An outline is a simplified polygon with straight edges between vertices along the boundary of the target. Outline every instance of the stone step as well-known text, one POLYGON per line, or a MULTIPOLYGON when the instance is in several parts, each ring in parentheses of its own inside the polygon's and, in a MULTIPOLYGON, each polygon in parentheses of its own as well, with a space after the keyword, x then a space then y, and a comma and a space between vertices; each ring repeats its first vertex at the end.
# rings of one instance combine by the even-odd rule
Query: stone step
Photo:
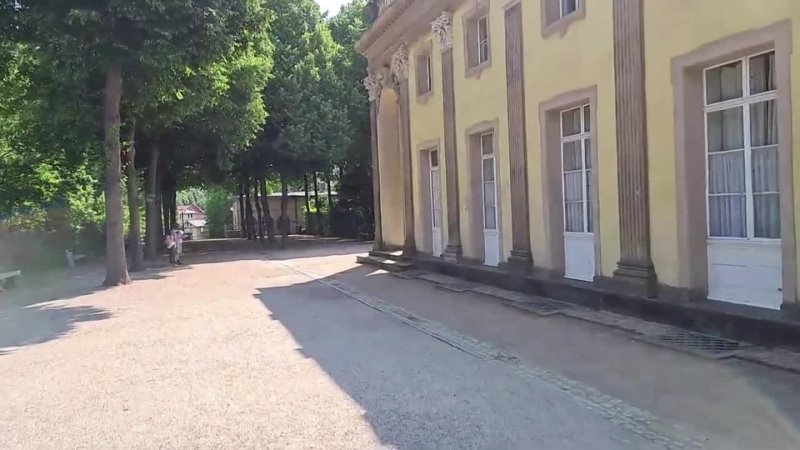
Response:
POLYGON ((368 254, 371 256, 381 258, 387 260, 397 261, 401 261, 402 257, 402 251, 391 251, 377 250, 373 250, 368 254))
POLYGON ((373 256, 360 256, 356 258, 358 263, 378 267, 389 272, 402 272, 416 268, 413 262, 407 261, 399 261, 373 256))

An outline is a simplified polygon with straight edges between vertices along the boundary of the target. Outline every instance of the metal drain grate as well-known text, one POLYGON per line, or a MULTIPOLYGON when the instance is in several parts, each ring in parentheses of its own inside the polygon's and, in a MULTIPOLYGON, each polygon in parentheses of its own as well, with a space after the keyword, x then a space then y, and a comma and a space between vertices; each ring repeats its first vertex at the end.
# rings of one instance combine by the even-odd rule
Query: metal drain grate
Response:
POLYGON ((689 331, 681 330, 676 330, 665 334, 644 336, 638 339, 646 342, 696 354, 707 358, 720 359, 728 358, 734 356, 745 347, 739 342, 717 337, 689 331))
POLYGON ((572 308, 572 305, 559 301, 541 297, 532 297, 522 302, 509 302, 508 304, 514 307, 543 316, 547 316, 557 314, 565 310, 572 308))

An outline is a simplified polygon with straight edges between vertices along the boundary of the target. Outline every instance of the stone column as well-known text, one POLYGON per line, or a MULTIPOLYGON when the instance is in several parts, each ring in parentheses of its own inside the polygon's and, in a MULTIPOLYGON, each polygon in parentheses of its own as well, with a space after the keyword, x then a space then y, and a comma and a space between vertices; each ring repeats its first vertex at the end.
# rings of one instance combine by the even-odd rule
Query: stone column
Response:
POLYGON ((649 212, 649 199, 644 58, 642 0, 614 0, 613 5, 614 64, 615 71, 618 171, 621 259, 613 276, 623 288, 637 294, 650 296, 655 295, 657 281, 651 258, 649 212))
POLYGON ((521 3, 517 3, 505 11, 506 75, 509 141, 512 218, 512 249, 508 264, 510 269, 524 272, 530 270, 532 264, 528 191, 526 133, 526 120, 524 78, 523 25, 521 3))
POLYGON ((447 203, 447 210, 448 240, 443 256, 446 261, 456 263, 460 260, 462 253, 460 230, 460 211, 458 181, 456 112, 454 78, 453 35, 452 14, 444 11, 432 24, 432 31, 441 49, 442 63, 443 95, 444 143, 445 184, 447 203))
POLYGON ((413 195, 413 178, 411 158, 412 148, 411 144, 410 121, 409 75, 410 67, 407 47, 404 42, 391 58, 391 73, 397 89, 400 115, 400 134, 401 168, 403 176, 404 221, 405 239, 403 249, 403 257, 413 257, 416 252, 413 195))
POLYGON ((382 86, 379 79, 371 73, 362 81, 368 93, 370 104, 371 153, 372 157, 372 174, 373 182, 374 212, 374 239, 373 250, 382 250, 384 246, 382 235, 381 210, 380 183, 379 155, 378 124, 378 108, 382 86))

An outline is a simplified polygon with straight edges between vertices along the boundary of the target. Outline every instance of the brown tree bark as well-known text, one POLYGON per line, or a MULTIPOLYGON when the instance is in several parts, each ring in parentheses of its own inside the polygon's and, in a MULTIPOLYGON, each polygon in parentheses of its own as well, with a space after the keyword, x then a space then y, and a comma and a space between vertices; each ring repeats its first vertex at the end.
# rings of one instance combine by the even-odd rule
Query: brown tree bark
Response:
POLYGON ((306 206, 304 218, 306 222, 306 233, 310 234, 314 234, 314 227, 312 226, 313 218, 311 213, 309 192, 308 175, 304 173, 304 183, 305 205, 306 206))
MULTIPOLYGON (((162 219, 163 235, 168 234, 171 230, 171 226, 169 218, 170 216, 170 200, 168 190, 168 188, 162 185, 161 195, 162 215, 162 219)), ((163 178, 161 183, 164 183, 163 178)))
POLYGON ((288 182, 283 174, 281 174, 281 189, 282 193, 281 198, 281 214, 279 220, 279 228, 282 234, 282 248, 286 248, 289 236, 290 220, 288 214, 288 182))
POLYGON ((177 190, 176 183, 173 183, 171 190, 170 205, 171 206, 170 217, 171 226, 170 229, 178 229, 180 226, 182 230, 182 224, 178 224, 177 209, 177 190))
POLYGON ((160 206, 158 200, 160 193, 158 179, 158 165, 160 153, 158 145, 154 142, 151 147, 146 186, 147 193, 146 202, 146 259, 151 260, 156 259, 158 255, 162 236, 160 206))
POLYGON ((112 286, 130 284, 131 280, 128 274, 124 243, 123 206, 122 200, 121 183, 120 107, 122 95, 122 71, 120 65, 111 63, 107 69, 104 96, 104 143, 106 160, 105 171, 105 201, 106 223, 106 276, 103 285, 112 286))
POLYGON ((259 184, 257 179, 254 179, 253 182, 254 200, 255 204, 256 212, 258 239, 263 246, 264 243, 264 236, 263 217, 262 210, 261 195, 259 195, 259 184))
POLYGON ((239 208, 240 230, 240 238, 243 239, 247 237, 247 231, 244 201, 244 186, 241 180, 239 183, 239 208))
POLYGON ((326 173, 327 197, 328 212, 327 219, 327 226, 326 235, 331 237, 332 233, 332 227, 333 207, 332 186, 331 173, 332 169, 328 169, 330 170, 326 173))
POLYGON ((256 182, 260 184, 260 186, 262 207, 264 214, 265 229, 269 243, 275 242, 275 228, 271 213, 269 206, 269 198, 267 190, 266 178, 262 178, 256 182))
POLYGON ((144 262, 143 255, 140 243, 141 237, 139 203, 138 174, 135 165, 135 121, 132 126, 128 148, 126 154, 126 164, 127 186, 128 202, 130 223, 129 228, 129 243, 128 247, 131 266, 130 270, 134 272, 144 270, 144 262))
POLYGON ((316 211, 315 228, 315 235, 322 236, 325 234, 324 231, 321 207, 319 196, 318 181, 318 174, 315 170, 313 173, 314 200, 316 211))
POLYGON ((244 181, 245 201, 245 205, 247 237, 248 240, 255 240, 255 234, 253 214, 253 209, 251 200, 250 185, 249 177, 246 177, 244 181))

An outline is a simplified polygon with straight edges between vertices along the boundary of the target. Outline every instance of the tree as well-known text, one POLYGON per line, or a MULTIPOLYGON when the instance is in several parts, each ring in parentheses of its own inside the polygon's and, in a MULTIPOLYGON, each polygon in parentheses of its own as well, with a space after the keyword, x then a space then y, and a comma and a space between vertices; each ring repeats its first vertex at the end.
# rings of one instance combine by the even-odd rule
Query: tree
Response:
POLYGON ((267 13, 262 0, 173 0, 158 2, 147 0, 17 0, 0 3, 0 11, 4 17, 2 31, 14 39, 33 44, 51 59, 60 62, 58 66, 66 78, 81 74, 104 74, 103 127, 105 155, 106 215, 106 252, 107 262, 106 285, 126 284, 130 282, 124 250, 121 187, 120 109, 123 102, 123 80, 127 72, 179 73, 220 60, 241 46, 254 26, 261 27, 267 22, 267 13))

